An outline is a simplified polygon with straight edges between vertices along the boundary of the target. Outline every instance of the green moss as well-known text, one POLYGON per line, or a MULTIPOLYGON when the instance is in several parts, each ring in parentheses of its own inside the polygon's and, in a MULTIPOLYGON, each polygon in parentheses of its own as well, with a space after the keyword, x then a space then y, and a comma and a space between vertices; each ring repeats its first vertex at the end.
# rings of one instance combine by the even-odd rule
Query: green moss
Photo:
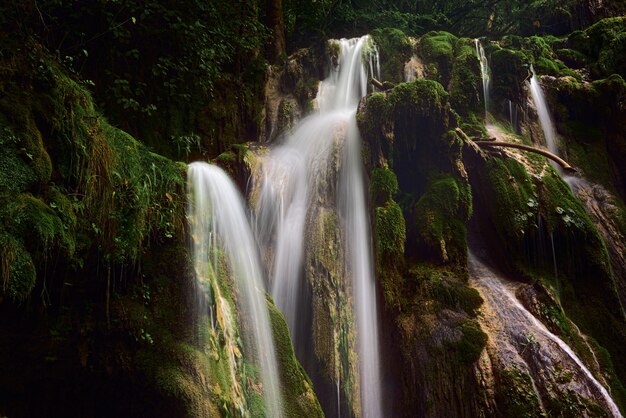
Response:
POLYGON ((482 330, 479 324, 473 320, 465 320, 457 327, 461 332, 462 334, 460 339, 456 341, 447 343, 447 346, 456 353, 455 357, 461 364, 468 365, 472 364, 478 360, 482 351, 486 345, 488 337, 482 330))
POLYGON ((447 32, 438 31, 440 32, 430 32, 426 34, 419 40, 418 51, 420 56, 428 66, 428 78, 435 80, 445 85, 450 81, 454 58, 454 47, 458 38, 447 32))
POLYGON ((428 286, 428 291, 431 297, 439 303, 441 309, 445 309, 462 310, 469 315, 475 316, 483 302, 482 298, 477 290, 468 286, 467 283, 462 282, 450 275, 431 275, 428 286))
POLYGON ((379 206, 392 199, 394 195, 398 192, 398 185, 397 178, 393 172, 393 171, 387 168, 374 168, 371 173, 370 178, 370 182, 371 198, 375 205, 379 206))
MULTIPOLYGON (((423 117, 436 117, 444 122, 444 126, 440 128, 447 128, 448 115, 447 114, 448 94, 440 83, 430 80, 425 80, 419 79, 413 82, 401 84, 395 87, 389 94, 388 99, 392 113, 398 117, 410 117, 416 115, 423 117)), ((446 129, 441 130, 445 132, 446 129)))
POLYGON ((591 67, 592 71, 595 75, 600 77, 609 75, 614 73, 619 74, 623 77, 626 77, 626 16, 603 19, 585 30, 585 36, 578 34, 572 41, 576 40, 579 41, 579 50, 597 60, 591 67))
POLYGON ((540 57, 535 60, 534 65, 535 70, 539 74, 554 75, 558 75, 560 71, 560 68, 557 62, 548 58, 544 57, 540 57))
POLYGON ((236 154, 231 151, 227 151, 222 153, 216 157, 216 162, 218 162, 218 164, 231 164, 236 163, 238 159, 236 154))
POLYGON ((398 204, 390 199, 383 207, 377 207, 374 211, 374 221, 377 275, 379 277, 387 306, 398 307, 402 304, 405 297, 403 294, 404 280, 402 275, 404 262, 404 247, 406 239, 406 228, 405 221, 402 210, 398 204))
POLYGON ((537 36, 532 36, 523 39, 522 44, 522 48, 530 52, 535 59, 544 58, 548 58, 552 57, 552 50, 548 38, 537 36))
MULTIPOLYGON (((25 191, 32 187, 37 180, 35 173, 30 163, 29 154, 21 150, 21 141, 8 126, 0 122, 0 193, 7 192, 20 192, 25 191)), ((0 121, 3 119, 1 112, 0 114, 0 121)))
POLYGON ((438 262, 443 264, 452 263, 462 269, 466 258, 467 240, 467 229, 465 224, 471 215, 471 192, 468 184, 463 183, 451 176, 431 179, 426 191, 420 198, 414 208, 414 223, 418 232, 416 245, 424 250, 438 262))
POLYGON ((455 45, 455 56, 450 85, 449 89, 453 108, 460 114, 465 116, 473 112, 478 113, 483 107, 483 103, 479 90, 482 83, 480 65, 476 55, 476 51, 472 40, 466 38, 462 38, 457 41, 455 45))
POLYGON ((31 255, 20 241, 9 234, 0 226, 0 279, 2 279, 2 285, 0 294, 6 295, 13 300, 20 303, 26 299, 34 287, 36 282, 36 272, 31 255))
POLYGON ((406 34, 399 29, 383 28, 372 31, 371 35, 380 52, 381 64, 381 77, 383 81, 394 83, 400 83, 404 81, 404 63, 410 59, 412 52, 411 44, 406 34))
POLYGON ((9 199, 0 197, 0 201, 3 207, 0 211, 0 217, 3 221, 6 228, 14 235, 20 237, 29 237, 30 244, 31 248, 45 250, 52 246, 53 243, 66 250, 70 256, 74 251, 74 243, 68 231, 69 225, 65 225, 55 212, 47 205, 42 201, 29 194, 20 194, 9 199))
POLYGON ((583 68, 588 62, 588 58, 582 53, 573 49, 559 49, 555 51, 558 58, 565 63, 568 67, 578 69, 583 68))
POLYGON ((523 52, 507 49, 497 49, 492 53, 490 62, 493 78, 491 95, 495 103, 506 100, 511 100, 520 104, 524 95, 524 81, 530 76, 529 59, 523 52))
POLYGON ((477 113, 471 112, 460 118, 460 127, 465 133, 471 137, 487 137, 487 132, 483 118, 484 112, 477 113))
POLYGON ((494 212, 496 226, 504 242, 511 240, 519 240, 533 223, 538 210, 537 197, 534 185, 523 165, 512 159, 492 159, 487 162, 488 183, 491 194, 490 199, 494 207, 494 212))
POLYGON ((280 368, 281 382, 283 389, 283 413, 285 417, 323 417, 324 415, 314 392, 312 383, 296 358, 290 338, 287 325, 282 315, 271 301, 268 299, 267 303, 274 339, 278 363, 280 368))
POLYGON ((501 405, 503 416, 514 418, 534 418, 541 415, 541 411, 539 399, 534 390, 531 376, 527 373, 513 367, 502 370, 497 378, 499 390, 497 396, 498 405, 501 405))

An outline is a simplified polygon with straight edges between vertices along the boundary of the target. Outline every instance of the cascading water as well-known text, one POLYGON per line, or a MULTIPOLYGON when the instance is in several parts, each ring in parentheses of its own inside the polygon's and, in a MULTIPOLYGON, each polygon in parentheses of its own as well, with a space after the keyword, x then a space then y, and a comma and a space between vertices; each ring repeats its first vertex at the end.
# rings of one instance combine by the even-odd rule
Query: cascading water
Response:
POLYGON ((485 53, 484 49, 478 38, 474 40, 475 43, 476 51, 480 64, 483 92, 485 112, 487 116, 489 105, 490 76, 491 77, 488 60, 485 53))
MULTIPOLYGON (((220 294, 215 295, 208 289, 220 289, 215 284, 215 276, 219 273, 219 257, 224 254, 235 283, 239 310, 244 318, 243 335, 248 348, 260 370, 267 416, 276 417, 282 416, 282 405, 280 381, 274 346, 273 336, 263 289, 262 272, 259 261, 255 242, 247 220, 244 202, 235 185, 220 168, 201 162, 196 162, 189 165, 188 172, 188 186, 189 200, 188 215, 191 232, 195 274, 198 282, 209 298, 215 300, 218 316, 222 316, 225 336, 232 334, 230 312, 224 299, 220 294)), ((231 365, 231 378, 235 387, 239 387, 231 365)))
MULTIPOLYGON (((556 133, 544 95, 538 79, 534 71, 534 69, 531 65, 532 76, 530 82, 530 89, 533 102, 537 111, 541 127, 545 138, 547 148, 548 147, 549 151, 556 155, 559 155, 558 150, 558 146, 556 140, 556 133)), ((554 167, 560 170, 560 167, 555 163, 551 161, 554 167)))
POLYGON ((574 371, 572 381, 578 394, 584 395, 588 399, 594 399, 608 409, 613 417, 621 418, 622 416, 617 406, 606 389, 595 377, 573 350, 560 338, 548 330, 546 326, 528 311, 515 297, 512 283, 507 283, 470 252, 468 256, 470 277, 470 282, 479 292, 485 301, 485 309, 486 314, 483 318, 483 328, 491 330, 494 342, 510 361, 519 362, 518 367, 522 370, 526 369, 541 403, 541 394, 539 388, 554 386, 554 382, 545 381, 550 375, 541 372, 552 365, 560 367, 571 367, 574 371), (538 373, 525 361, 529 356, 543 366, 538 373), (533 354, 527 351, 530 345, 535 346, 533 354))
MULTIPOLYGON (((343 278, 350 277, 357 327, 357 348, 359 361, 361 412, 364 417, 382 417, 378 331, 378 319, 372 261, 372 253, 362 168, 359 133, 356 122, 356 112, 359 101, 367 92, 368 70, 376 75, 379 71, 378 53, 368 35, 360 38, 339 40, 340 51, 336 68, 332 68, 329 77, 320 84, 317 99, 319 111, 301 121, 282 145, 273 149, 270 155, 262 157, 261 169, 255 174, 253 197, 256 208, 256 223, 259 240, 271 255, 271 286, 273 299, 285 316, 293 337, 299 332, 302 306, 301 293, 305 274, 303 264, 307 217, 311 216, 312 205, 323 200, 329 192, 335 191, 336 211, 343 222, 346 252, 343 278), (329 173, 338 167, 340 175, 338 184, 330 184, 329 173), (337 153, 343 153, 341 158, 334 160, 337 153)), ((339 389, 339 375, 336 383, 339 389)))

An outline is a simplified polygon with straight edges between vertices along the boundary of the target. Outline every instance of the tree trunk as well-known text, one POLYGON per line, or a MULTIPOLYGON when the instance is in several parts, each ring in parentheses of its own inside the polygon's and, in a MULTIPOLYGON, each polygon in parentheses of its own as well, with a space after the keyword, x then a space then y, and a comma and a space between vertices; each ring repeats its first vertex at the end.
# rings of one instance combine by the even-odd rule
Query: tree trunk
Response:
POLYGON ((276 62, 286 55, 286 47, 282 6, 282 0, 267 0, 267 6, 266 10, 267 20, 267 25, 272 32, 272 43, 270 46, 269 55, 271 62, 276 62))

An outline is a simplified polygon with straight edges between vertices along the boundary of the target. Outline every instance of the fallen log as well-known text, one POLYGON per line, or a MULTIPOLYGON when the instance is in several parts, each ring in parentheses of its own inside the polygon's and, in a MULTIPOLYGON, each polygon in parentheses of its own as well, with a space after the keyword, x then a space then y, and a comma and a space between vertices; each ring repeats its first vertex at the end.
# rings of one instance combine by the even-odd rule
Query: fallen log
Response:
POLYGON ((478 146, 483 147, 506 147, 519 149, 539 154, 544 156, 556 162, 560 165, 568 172, 573 173, 577 171, 564 160, 552 153, 548 151, 542 149, 529 146, 521 144, 512 143, 500 141, 485 141, 477 140, 479 141, 474 141, 478 146))
POLYGON ((383 83, 378 80, 374 78, 371 78, 371 84, 375 87, 382 90, 384 89, 383 83))

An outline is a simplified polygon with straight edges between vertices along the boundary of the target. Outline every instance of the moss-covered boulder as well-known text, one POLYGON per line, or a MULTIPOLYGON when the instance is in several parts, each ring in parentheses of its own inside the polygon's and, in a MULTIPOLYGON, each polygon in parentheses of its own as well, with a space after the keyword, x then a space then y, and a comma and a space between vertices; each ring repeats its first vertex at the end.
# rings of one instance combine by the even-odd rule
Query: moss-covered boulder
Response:
POLYGON ((411 58, 412 52, 411 44, 406 34, 398 29, 385 28, 374 30, 371 35, 378 48, 380 53, 381 71, 381 82, 399 83, 404 81, 404 64, 411 58))
POLYGON ((457 41, 457 37, 447 32, 439 31, 434 31, 426 34, 419 39, 417 50, 419 57, 423 60, 427 67, 427 77, 440 83, 447 87, 452 75, 452 70, 455 54, 455 45, 457 41))
POLYGON ((476 54, 476 51, 473 40, 462 38, 457 41, 455 47, 455 56, 451 80, 449 88, 451 99, 451 103, 456 112, 463 116, 468 116, 473 113, 480 113, 483 108, 484 98, 481 99, 482 83, 480 64, 476 54))
POLYGON ((510 100, 516 103, 523 103, 526 96, 525 94, 524 83, 530 76, 529 60, 525 54, 519 51, 505 48, 493 50, 490 57, 490 63, 493 76, 492 87, 491 93, 493 102, 499 105, 500 109, 504 109, 504 104, 510 100))

